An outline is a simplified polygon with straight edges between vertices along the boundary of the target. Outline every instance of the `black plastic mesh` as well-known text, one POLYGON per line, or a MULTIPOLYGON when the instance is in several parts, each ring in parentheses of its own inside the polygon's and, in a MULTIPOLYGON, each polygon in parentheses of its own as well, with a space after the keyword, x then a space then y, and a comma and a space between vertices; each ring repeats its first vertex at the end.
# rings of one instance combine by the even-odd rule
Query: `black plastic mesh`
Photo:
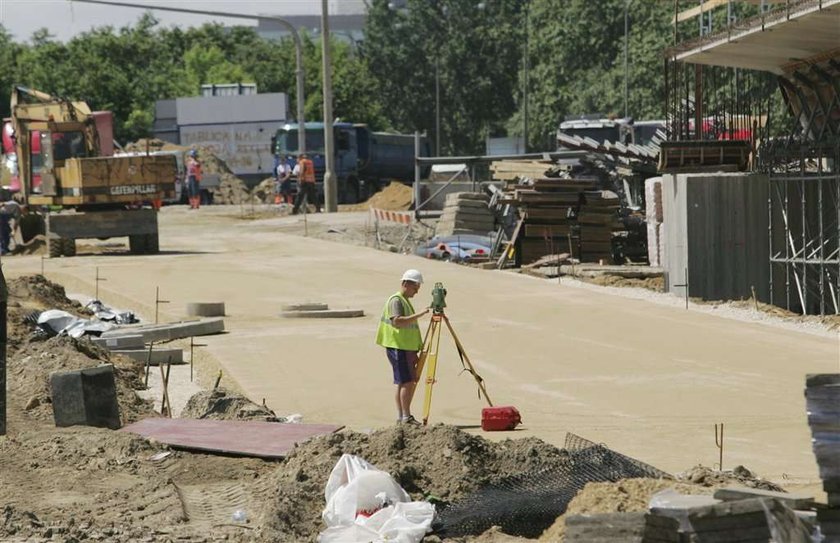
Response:
POLYGON ((462 500, 440 511, 435 524, 435 533, 443 537, 456 537, 479 534, 494 526, 499 526, 506 534, 535 539, 560 516, 577 493, 589 482, 615 481, 628 478, 671 478, 667 473, 573 434, 566 435, 565 449, 568 455, 562 462, 550 468, 501 479, 486 486, 462 500))

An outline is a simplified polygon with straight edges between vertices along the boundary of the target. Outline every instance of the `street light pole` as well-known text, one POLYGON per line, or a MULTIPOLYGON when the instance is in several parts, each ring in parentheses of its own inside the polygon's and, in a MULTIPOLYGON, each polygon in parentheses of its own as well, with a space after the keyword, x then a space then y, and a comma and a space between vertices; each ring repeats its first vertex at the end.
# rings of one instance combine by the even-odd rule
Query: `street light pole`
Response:
POLYGON ((323 71, 322 81, 323 87, 324 129, 325 149, 325 171, 324 178, 325 212, 337 212, 337 195, 338 197, 336 178, 334 171, 334 153, 333 102, 331 76, 331 65, 330 36, 328 16, 328 0, 322 0, 322 49, 323 71))
POLYGON ((629 52, 628 43, 629 26, 628 11, 630 0, 625 0, 624 9, 624 28, 625 32, 624 41, 624 118, 629 118, 628 109, 628 50, 629 52))
POLYGON ((440 157, 440 83, 439 76, 440 68, 439 52, 435 59, 435 84, 436 106, 436 126, 435 146, 436 150, 435 155, 440 157))
POLYGON ((305 103, 304 90, 304 71, 302 45, 299 34, 294 26, 284 19, 272 16, 252 15, 246 15, 235 13, 190 9, 154 5, 127 3, 105 0, 69 0, 75 2, 107 5, 119 7, 188 13, 221 17, 253 20, 260 19, 276 21, 285 27, 291 33, 296 49, 297 107, 297 119, 299 127, 298 142, 299 153, 304 153, 306 149, 305 140, 305 132, 304 107, 305 103))
POLYGON ((529 76, 529 45, 530 23, 530 1, 527 1, 525 9, 525 30, 526 28, 525 39, 524 70, 523 103, 523 152, 528 153, 529 125, 528 98, 529 76))

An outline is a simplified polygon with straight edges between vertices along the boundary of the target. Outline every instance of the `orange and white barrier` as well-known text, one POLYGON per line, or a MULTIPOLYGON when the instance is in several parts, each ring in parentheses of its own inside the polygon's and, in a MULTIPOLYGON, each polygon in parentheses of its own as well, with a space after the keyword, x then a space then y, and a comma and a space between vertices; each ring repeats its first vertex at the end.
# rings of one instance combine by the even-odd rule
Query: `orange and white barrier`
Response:
POLYGON ((410 212, 393 211, 374 208, 370 208, 375 220, 378 221, 392 222, 404 224, 411 224, 414 218, 414 214, 410 212))

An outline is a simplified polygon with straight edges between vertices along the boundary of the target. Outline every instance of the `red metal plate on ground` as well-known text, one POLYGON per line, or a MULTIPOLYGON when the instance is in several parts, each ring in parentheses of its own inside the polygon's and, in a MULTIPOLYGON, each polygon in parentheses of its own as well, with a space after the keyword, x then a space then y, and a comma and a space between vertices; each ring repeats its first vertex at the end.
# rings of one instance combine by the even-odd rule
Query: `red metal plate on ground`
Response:
POLYGON ((120 431, 131 432, 177 448, 196 450, 219 453, 268 458, 283 458, 297 445, 315 436, 330 434, 339 430, 344 426, 320 424, 294 424, 265 422, 191 419, 148 418, 123 427, 120 431))

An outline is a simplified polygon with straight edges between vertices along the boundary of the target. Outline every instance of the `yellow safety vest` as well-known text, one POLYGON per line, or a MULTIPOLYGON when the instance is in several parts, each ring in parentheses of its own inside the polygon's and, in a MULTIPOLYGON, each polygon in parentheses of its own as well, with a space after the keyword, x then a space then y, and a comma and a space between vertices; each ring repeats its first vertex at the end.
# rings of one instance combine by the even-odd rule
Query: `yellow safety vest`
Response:
POLYGON ((400 293, 396 293, 387 300, 384 308, 382 314, 377 332, 376 343, 381 346, 388 348, 394 348, 409 351, 420 351, 422 348, 422 339, 418 323, 415 321, 408 326, 403 328, 398 328, 391 323, 391 317, 389 309, 390 303, 394 297, 398 297, 401 301, 405 315, 402 316, 409 316, 414 314, 414 309, 410 302, 400 293))

